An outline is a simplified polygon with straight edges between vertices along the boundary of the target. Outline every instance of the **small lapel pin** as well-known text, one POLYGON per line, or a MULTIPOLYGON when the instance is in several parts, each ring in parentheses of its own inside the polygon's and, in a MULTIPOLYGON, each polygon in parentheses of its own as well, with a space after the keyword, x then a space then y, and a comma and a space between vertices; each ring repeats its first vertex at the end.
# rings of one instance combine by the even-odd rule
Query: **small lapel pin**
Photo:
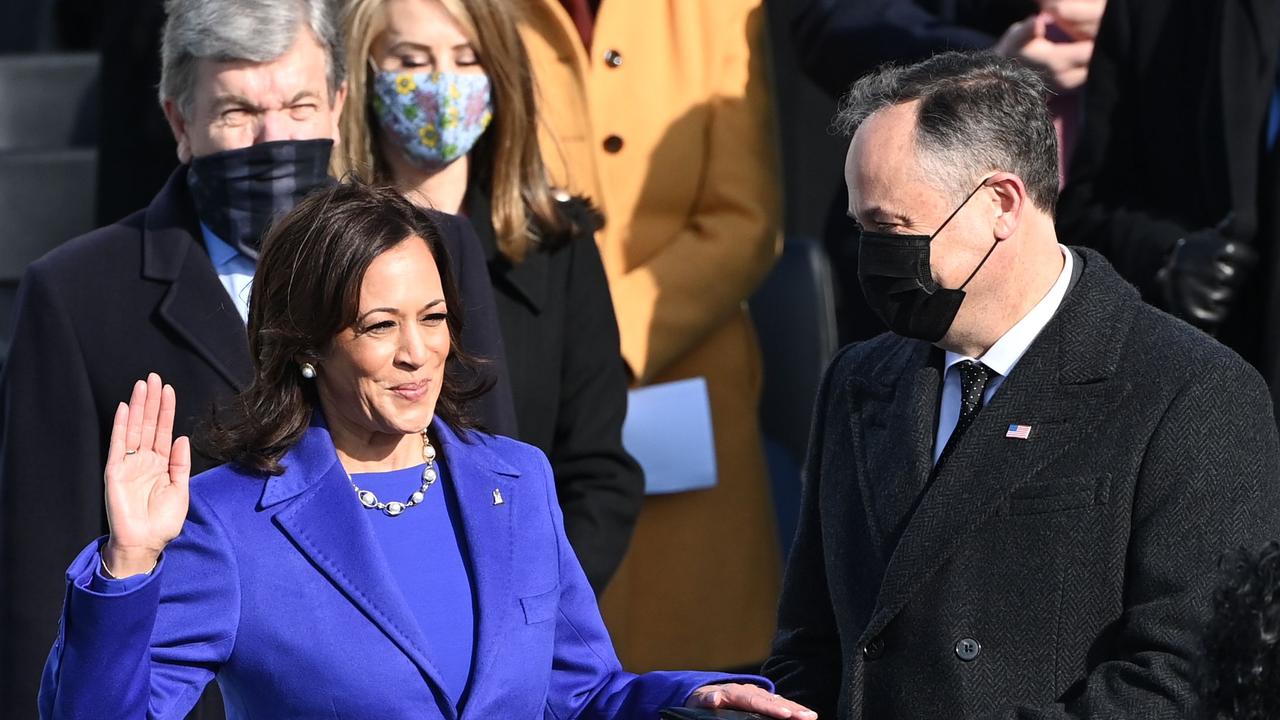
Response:
POLYGON ((499 489, 495 488, 493 491, 493 506, 501 505, 505 502, 499 489))
POLYGON ((1030 425, 1011 424, 1008 429, 1005 436, 1007 438, 1026 440, 1028 439, 1032 429, 1030 425))

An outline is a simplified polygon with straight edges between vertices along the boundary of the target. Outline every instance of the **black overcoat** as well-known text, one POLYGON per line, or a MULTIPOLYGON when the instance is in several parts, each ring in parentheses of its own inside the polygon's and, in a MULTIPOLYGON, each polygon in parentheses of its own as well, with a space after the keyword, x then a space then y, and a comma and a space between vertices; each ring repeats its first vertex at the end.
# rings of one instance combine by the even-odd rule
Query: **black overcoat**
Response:
POLYGON ((627 407, 628 372, 621 355, 619 333, 607 279, 593 233, 598 222, 588 203, 576 197, 557 202, 557 209, 571 224, 572 230, 558 234, 542 233, 525 258, 514 264, 499 252, 492 221, 489 195, 479 182, 467 192, 467 211, 488 261, 507 358, 518 428, 516 437, 543 450, 551 462, 568 537, 595 592, 602 592, 624 557, 643 501, 644 473, 622 445, 622 427, 627 407))
POLYGON ((1194 672, 1220 553, 1280 536, 1280 454, 1269 394, 1259 375, 1236 354, 1182 322, 1145 304, 1098 253, 1079 252, 1080 276, 1056 313, 964 435, 913 513, 895 549, 887 546, 893 510, 884 503, 893 484, 923 485, 930 472, 941 379, 939 351, 925 343, 887 334, 844 349, 832 364, 819 397, 805 477, 799 530, 786 571, 773 656, 764 667, 781 693, 813 707, 825 718, 872 720, 959 718, 1193 718, 1194 672), (1031 426, 1028 439, 1006 437, 1011 425, 1031 426))
POLYGON ((1084 120, 1058 209, 1058 232, 1065 242, 1097 248, 1154 305, 1166 304, 1155 278, 1177 240, 1198 230, 1220 226, 1257 248, 1261 261, 1241 291, 1218 337, 1257 367, 1272 388, 1273 400, 1280 389, 1280 242, 1280 156, 1267 156, 1265 127, 1270 100, 1277 90, 1277 57, 1280 53, 1280 4, 1263 0, 1216 0, 1198 3, 1175 0, 1109 0, 1095 45, 1084 95, 1084 120))

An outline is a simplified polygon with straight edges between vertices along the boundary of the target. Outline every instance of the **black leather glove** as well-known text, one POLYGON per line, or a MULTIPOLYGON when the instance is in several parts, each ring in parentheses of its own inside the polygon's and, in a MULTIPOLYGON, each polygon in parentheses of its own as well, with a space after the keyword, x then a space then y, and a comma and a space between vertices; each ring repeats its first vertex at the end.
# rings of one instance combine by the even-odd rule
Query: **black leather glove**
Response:
POLYGON ((1244 281, 1257 263, 1257 253, 1249 243, 1231 237, 1224 232, 1225 224, 1218 227, 1198 231, 1181 238, 1170 252, 1167 262, 1156 277, 1167 311, 1211 333, 1225 321, 1244 281))

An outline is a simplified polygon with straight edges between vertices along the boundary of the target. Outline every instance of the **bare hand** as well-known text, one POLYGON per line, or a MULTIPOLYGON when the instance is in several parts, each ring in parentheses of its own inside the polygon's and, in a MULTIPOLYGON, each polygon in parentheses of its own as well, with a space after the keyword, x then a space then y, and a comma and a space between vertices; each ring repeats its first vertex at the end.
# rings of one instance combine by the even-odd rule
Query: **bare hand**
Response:
POLYGON ((1019 58, 1042 73, 1052 91, 1061 92, 1075 90, 1086 82, 1089 61, 1093 50, 1093 40, 1083 40, 1071 42, 1054 42, 1046 37, 1047 27, 1051 19, 1043 13, 1011 25, 994 48, 995 53, 1019 58))
POLYGON ((1106 4, 1106 0, 1040 0, 1041 10, 1052 18, 1053 22, 1074 39, 1079 40, 1092 40, 1096 37, 1106 4))
POLYGON ((189 500, 188 485, 191 464, 189 440, 184 436, 172 441, 176 399, 173 387, 162 384, 160 377, 153 372, 147 379, 136 383, 128 404, 120 403, 115 414, 104 475, 106 508, 111 533, 102 553, 107 570, 117 578, 148 572, 154 566, 165 546, 180 533, 186 517, 189 500))
POLYGON ((685 706, 691 708, 716 709, 730 709, 754 712, 772 718, 795 718, 805 720, 817 720, 817 713, 755 685, 731 683, 704 686, 693 691, 685 706))

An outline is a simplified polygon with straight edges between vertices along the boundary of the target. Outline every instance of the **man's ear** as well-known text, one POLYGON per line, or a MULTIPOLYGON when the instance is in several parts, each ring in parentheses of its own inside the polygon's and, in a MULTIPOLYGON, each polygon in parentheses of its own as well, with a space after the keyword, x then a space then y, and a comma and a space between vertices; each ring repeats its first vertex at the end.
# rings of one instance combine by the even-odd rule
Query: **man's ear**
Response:
POLYGON ((993 231, 997 240, 1007 240, 1015 234, 1021 222, 1022 214, 1030 201, 1028 196, 1026 187, 1021 178, 1014 174, 1001 172, 994 175, 986 181, 986 185, 992 190, 994 197, 992 202, 996 214, 993 231))
POLYGON ((192 155, 188 133, 188 128, 186 120, 173 98, 165 98, 162 105, 163 110, 176 142, 177 146, 177 155, 180 163, 187 164, 191 161, 192 155))

